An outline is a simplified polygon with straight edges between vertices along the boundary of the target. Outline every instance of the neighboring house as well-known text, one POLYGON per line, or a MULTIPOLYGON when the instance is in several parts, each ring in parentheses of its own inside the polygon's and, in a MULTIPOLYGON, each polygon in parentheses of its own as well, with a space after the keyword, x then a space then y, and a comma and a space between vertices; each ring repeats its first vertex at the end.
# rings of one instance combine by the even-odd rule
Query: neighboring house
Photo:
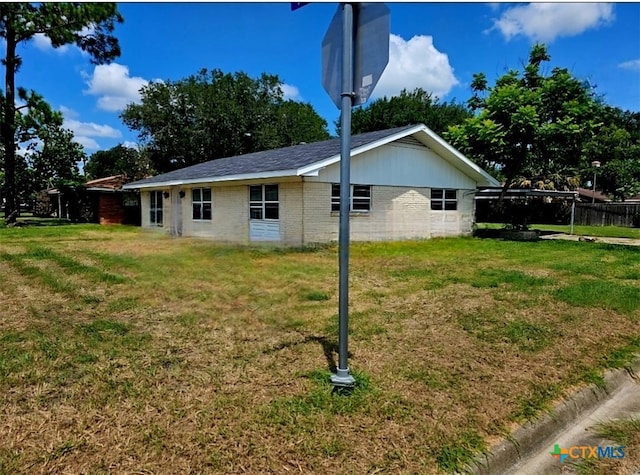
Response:
POLYGON ((85 183, 84 187, 93 204, 93 221, 103 225, 112 224, 140 224, 140 211, 138 194, 130 191, 126 192, 122 190, 124 184, 128 181, 124 175, 117 175, 108 177, 92 180, 85 183))
POLYGON ((34 209, 34 214, 41 216, 52 216, 73 221, 98 223, 103 225, 114 224, 125 224, 140 225, 140 212, 139 193, 132 191, 123 191, 122 186, 128 181, 124 175, 117 175, 88 181, 82 187, 72 186, 43 190, 38 196, 34 209))
MULTIPOLYGON (((269 241, 293 245, 334 241, 338 239, 340 180, 340 138, 214 160, 124 185, 124 190, 141 190, 142 227, 161 227, 174 235, 201 236, 223 241, 245 243, 256 241, 269 241)), ((351 152, 350 235, 352 240, 366 241, 407 239, 471 234, 474 219, 474 195, 478 186, 499 186, 497 181, 423 124, 351 136, 351 152)))
POLYGON ((579 195, 579 199, 583 202, 587 202, 591 203, 592 202, 599 203, 610 202, 611 200, 608 196, 596 190, 584 188, 579 188, 576 189, 579 195))

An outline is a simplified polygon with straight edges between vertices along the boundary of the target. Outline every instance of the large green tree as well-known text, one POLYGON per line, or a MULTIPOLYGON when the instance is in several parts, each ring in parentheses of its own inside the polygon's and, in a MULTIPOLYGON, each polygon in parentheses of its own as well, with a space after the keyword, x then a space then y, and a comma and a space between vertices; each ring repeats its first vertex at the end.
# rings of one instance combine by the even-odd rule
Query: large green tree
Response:
MULTIPOLYGON (((33 157, 41 152, 43 144, 50 142, 49 138, 52 130, 60 129, 62 125, 62 118, 61 114, 53 110, 43 97, 33 91, 27 91, 22 88, 18 88, 18 96, 22 104, 15 107, 15 131, 16 143, 20 144, 20 149, 16 151, 14 160, 15 198, 17 203, 29 202, 33 196, 33 191, 36 186, 38 172, 34 167, 43 168, 44 160, 38 160, 34 162, 33 157)), ((3 175, 1 182, 3 189, 5 184, 3 175)), ((4 160, 4 154, 0 157, 4 160)))
POLYGON ((25 155, 26 172, 24 182, 19 191, 19 197, 25 201, 33 200, 38 192, 49 187, 65 185, 79 185, 84 181, 79 172, 78 164, 86 159, 84 148, 79 143, 75 142, 73 132, 55 124, 45 126, 39 129, 37 146, 25 155))
MULTIPOLYGON (((417 88, 410 92, 405 89, 401 91, 400 95, 389 98, 385 97, 375 100, 364 107, 354 109, 352 113, 352 132, 356 134, 413 124, 423 123, 437 133, 442 134, 447 131, 449 126, 461 123, 472 115, 470 109, 463 104, 453 102, 442 102, 421 88, 417 88)), ((338 120, 336 126, 338 130, 340 125, 338 120)))
POLYGON ((277 76, 264 74, 255 79, 243 72, 233 74, 204 69, 196 74, 177 81, 153 82, 141 89, 141 104, 129 104, 121 114, 122 120, 129 128, 138 132, 139 139, 149 151, 153 168, 158 172, 165 172, 214 159, 281 147, 303 142, 310 142, 328 138, 327 124, 309 105, 283 99, 282 84, 277 76))
POLYGON ((145 150, 139 150, 120 144, 110 149, 98 151, 92 154, 89 158, 84 169, 86 174, 93 179, 102 178, 117 175, 125 175, 128 179, 133 180, 141 179, 153 173, 145 150))
POLYGON ((29 41, 38 33, 48 37, 54 48, 73 43, 90 55, 92 63, 99 64, 109 62, 120 54, 119 42, 113 35, 115 24, 123 21, 115 3, 0 3, 0 36, 5 41, 5 54, 2 60, 5 71, 0 130, 2 136, 4 181, 3 196, 5 203, 5 218, 14 219, 18 206, 18 194, 16 174, 16 148, 20 139, 17 135, 20 113, 16 105, 16 99, 26 100, 30 93, 25 89, 16 89, 16 75, 22 63, 22 59, 18 54, 18 46, 29 41))
POLYGON ((597 113, 599 105, 590 87, 576 78, 566 69, 556 67, 547 75, 543 74, 542 65, 551 59, 544 44, 536 44, 531 49, 528 62, 522 71, 511 70, 497 80, 494 86, 489 88, 485 74, 475 74, 472 84, 473 95, 468 104, 477 113, 459 125, 452 126, 445 136, 455 147, 503 180, 505 189, 513 186, 549 189, 574 189, 580 182, 581 174, 589 159, 585 146, 599 128, 597 113))
POLYGON ((593 173, 597 171, 597 189, 617 200, 623 200, 640 194, 640 112, 624 111, 618 108, 602 105, 598 112, 599 132, 593 135, 586 148, 590 164, 593 160, 600 162, 600 168, 594 168, 588 167, 583 170, 583 184, 593 179, 593 173))

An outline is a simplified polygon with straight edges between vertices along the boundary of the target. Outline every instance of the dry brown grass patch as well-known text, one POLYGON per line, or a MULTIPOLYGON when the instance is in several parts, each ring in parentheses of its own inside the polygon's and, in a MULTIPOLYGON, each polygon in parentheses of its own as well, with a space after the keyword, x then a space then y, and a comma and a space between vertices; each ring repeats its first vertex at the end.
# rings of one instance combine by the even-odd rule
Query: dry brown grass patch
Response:
MULTIPOLYGON (((76 271, 49 258, 29 263, 31 267, 56 275, 76 292, 56 291, 9 260, 0 260, 5 304, 0 311, 0 387, 2 391, 0 472, 13 473, 329 473, 438 473, 482 447, 477 437, 490 441, 583 381, 582 372, 602 366, 604 356, 640 334, 639 317, 601 308, 573 307, 554 298, 553 290, 576 279, 541 263, 519 260, 528 253, 513 252, 512 243, 490 244, 481 241, 457 240, 381 245, 354 245, 351 290, 350 364, 361 386, 351 397, 332 395, 327 375, 337 356, 337 259, 335 247, 306 252, 225 246, 200 240, 166 238, 155 233, 133 232, 104 234, 93 229, 61 241, 29 242, 79 262, 76 271), (125 277, 111 282, 104 273, 125 277)), ((6 246, 6 253, 25 254, 29 249, 17 241, 6 246)), ((542 256, 554 250, 552 243, 540 243, 542 256)))

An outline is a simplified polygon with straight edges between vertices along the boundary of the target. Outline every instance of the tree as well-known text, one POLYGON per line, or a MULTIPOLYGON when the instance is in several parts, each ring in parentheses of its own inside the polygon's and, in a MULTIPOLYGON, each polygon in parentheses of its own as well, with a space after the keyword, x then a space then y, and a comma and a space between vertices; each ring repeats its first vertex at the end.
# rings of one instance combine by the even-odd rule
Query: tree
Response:
MULTIPOLYGON (((16 150, 15 163, 16 177, 21 170, 28 168, 24 158, 25 153, 34 149, 37 145, 38 135, 41 128, 48 126, 62 125, 62 115, 54 111, 44 99, 34 91, 27 91, 23 88, 18 88, 17 95, 22 104, 15 107, 15 135, 17 144, 21 145, 20 152, 16 150)), ((0 164, 2 164, 3 176, 3 180, 0 180, 0 197, 5 188, 4 175, 4 161, 5 157, 4 148, 4 142, 0 146, 0 164)), ((0 95, 0 124, 4 123, 3 117, 4 105, 4 97, 0 95)), ((19 185, 19 176, 17 179, 19 185)))
MULTIPOLYGON (((16 141, 22 146, 14 159, 14 172, 16 192, 15 196, 17 204, 30 200, 35 184, 35 172, 28 158, 37 151, 43 142, 42 137, 47 137, 47 129, 58 128, 62 126, 62 117, 60 113, 53 111, 49 104, 39 95, 33 91, 27 91, 23 88, 18 88, 18 97, 24 104, 15 107, 15 131, 16 141)), ((4 190, 4 174, 0 183, 4 190)))
POLYGON ((297 145, 301 142, 313 142, 325 140, 329 138, 326 121, 321 117, 317 113, 310 104, 290 100, 282 102, 277 108, 276 113, 277 122, 279 129, 277 135, 279 138, 279 146, 297 145))
MULTIPOLYGON (((598 189, 618 200, 623 200, 640 194, 640 113, 635 113, 604 105, 601 106, 598 112, 598 133, 593 135, 586 147, 589 163, 596 161, 600 162, 601 166, 597 171, 598 176, 597 181, 598 189)), ((594 170, 589 166, 583 170, 583 183, 592 180, 594 170)))
POLYGON ((84 181, 79 172, 78 163, 84 161, 86 157, 83 147, 75 141, 73 133, 59 125, 50 125, 42 127, 39 131, 39 139, 41 143, 25 157, 27 177, 18 196, 24 200, 33 200, 39 191, 54 186, 58 187, 62 185, 79 185, 84 181))
MULTIPOLYGON (((110 61, 121 54, 118 42, 112 34, 116 22, 122 22, 123 18, 118 11, 115 3, 0 3, 0 37, 5 40, 6 47, 5 56, 2 62, 5 67, 5 94, 3 98, 0 128, 4 153, 4 179, 5 219, 14 220, 18 207, 18 198, 16 178, 16 149, 19 138, 16 133, 20 115, 16 102, 16 88, 15 77, 22 63, 22 59, 17 53, 18 45, 28 42, 37 34, 46 35, 54 48, 69 44, 75 44, 90 55, 93 64, 102 64, 110 61)), ((18 89, 18 97, 24 101, 29 95, 25 89, 18 89)))
POLYGON ((129 104, 122 113, 120 117, 129 128, 138 132, 139 139, 149 151, 153 168, 161 173, 214 159, 281 147, 305 141, 315 141, 329 137, 324 120, 307 104, 284 101, 281 82, 277 76, 264 74, 255 80, 243 72, 226 74, 219 70, 204 70, 183 80, 150 83, 141 90, 142 99, 140 104, 129 104))
MULTIPOLYGON (((459 124, 473 115, 465 105, 454 102, 442 102, 419 87, 410 92, 403 88, 399 96, 394 96, 390 98, 385 97, 375 100, 365 107, 354 109, 352 116, 352 133, 361 133, 414 124, 423 123, 439 134, 443 134, 452 125, 459 124)), ((339 120, 336 125, 339 131, 339 120)))
POLYGON ((497 80, 494 87, 488 87, 485 75, 481 73, 475 75, 471 86, 473 93, 468 105, 477 113, 459 125, 453 125, 445 135, 446 139, 461 151, 504 181, 504 190, 514 185, 528 188, 557 189, 574 189, 579 184, 581 172, 588 160, 585 146, 598 129, 597 115, 598 103, 590 87, 570 74, 566 69, 554 68, 549 76, 542 75, 541 64, 550 60, 546 46, 537 43, 531 49, 528 62, 523 71, 511 70, 497 80))
POLYGON ((145 150, 141 151, 120 144, 110 149, 102 151, 98 151, 91 155, 84 168, 85 172, 90 178, 94 179, 117 175, 125 175, 128 179, 133 180, 141 179, 153 173, 145 150))

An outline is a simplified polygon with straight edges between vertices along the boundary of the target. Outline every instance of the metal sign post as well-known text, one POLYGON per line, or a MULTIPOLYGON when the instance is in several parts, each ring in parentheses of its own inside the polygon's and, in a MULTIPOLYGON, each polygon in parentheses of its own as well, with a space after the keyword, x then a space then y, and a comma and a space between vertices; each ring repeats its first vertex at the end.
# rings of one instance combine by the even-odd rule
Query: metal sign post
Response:
POLYGON ((335 387, 352 387, 356 383, 348 368, 349 249, 350 232, 349 221, 351 194, 350 163, 351 143, 351 110, 354 105, 360 105, 367 101, 381 76, 388 62, 389 48, 389 10, 383 3, 342 3, 334 16, 322 44, 322 77, 323 86, 341 112, 339 244, 339 360, 336 373, 330 379, 335 387))
POLYGON ((349 370, 348 363, 348 297, 349 238, 350 230, 349 226, 350 200, 350 159, 351 137, 351 110, 354 96, 353 87, 353 6, 347 3, 343 5, 342 72, 341 113, 340 201, 339 226, 339 360, 336 374, 332 375, 331 381, 334 386, 341 387, 354 387, 355 381, 349 370))
POLYGON ((389 10, 384 4, 370 3, 359 4, 343 3, 338 9, 325 36, 322 46, 323 86, 341 111, 340 158, 339 266, 339 359, 336 374, 332 375, 331 382, 335 387, 350 388, 354 386, 355 380, 349 371, 348 358, 349 262, 351 183, 350 172, 351 136, 351 111, 353 106, 362 104, 367 101, 387 64, 389 51, 389 10))

